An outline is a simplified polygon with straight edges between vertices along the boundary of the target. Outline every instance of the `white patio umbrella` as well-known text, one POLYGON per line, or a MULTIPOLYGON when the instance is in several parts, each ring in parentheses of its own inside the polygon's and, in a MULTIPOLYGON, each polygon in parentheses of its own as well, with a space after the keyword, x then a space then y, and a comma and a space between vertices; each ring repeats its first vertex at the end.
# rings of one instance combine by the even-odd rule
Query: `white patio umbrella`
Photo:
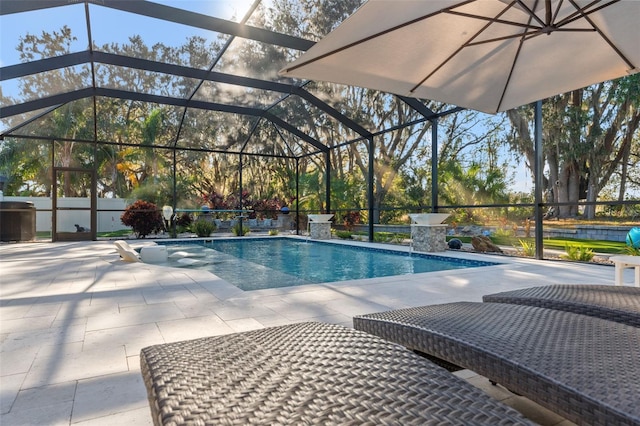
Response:
POLYGON ((640 0, 370 0, 334 30, 291 64, 281 71, 281 75, 358 86, 411 97, 429 99, 490 113, 503 111, 536 101, 536 120, 535 139, 536 257, 542 259, 542 130, 541 99, 640 71, 640 0))
POLYGON ((506 110, 565 92, 640 71, 640 0, 370 0, 334 30, 281 72, 285 76, 353 85, 411 97, 435 100, 490 113, 506 110))

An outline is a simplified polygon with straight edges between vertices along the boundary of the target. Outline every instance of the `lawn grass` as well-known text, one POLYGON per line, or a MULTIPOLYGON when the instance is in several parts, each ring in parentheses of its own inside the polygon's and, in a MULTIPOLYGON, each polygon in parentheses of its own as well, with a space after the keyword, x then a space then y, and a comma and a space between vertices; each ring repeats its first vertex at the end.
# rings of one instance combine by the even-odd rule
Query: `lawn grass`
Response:
POLYGON ((552 249, 560 249, 564 250, 566 246, 590 248, 593 252, 615 254, 623 253, 626 247, 626 243, 603 240, 583 240, 567 238, 561 239, 553 238, 553 239, 544 239, 544 247, 552 249))
POLYGON ((131 235, 132 231, 129 229, 124 229, 122 230, 106 232, 99 232, 97 233, 97 237, 109 238, 118 237, 125 237, 131 235))
MULTIPOLYGON (((98 238, 103 238, 126 237, 131 235, 132 231, 129 229, 124 229, 122 230, 113 231, 105 232, 98 232, 97 235, 98 238)), ((36 234, 36 239, 48 239, 52 238, 51 231, 37 231, 36 234)))
MULTIPOLYGON (((566 246, 575 247, 581 247, 590 249, 598 253, 617 254, 624 253, 626 248, 626 243, 622 242, 609 241, 605 240, 585 240, 569 238, 546 238, 542 241, 545 249, 565 250, 566 246)), ((520 240, 533 244, 536 240, 532 237, 520 237, 490 236, 491 239, 496 245, 519 247, 521 246, 520 240)), ((457 238, 466 244, 471 242, 471 236, 455 236, 447 238, 457 238)))

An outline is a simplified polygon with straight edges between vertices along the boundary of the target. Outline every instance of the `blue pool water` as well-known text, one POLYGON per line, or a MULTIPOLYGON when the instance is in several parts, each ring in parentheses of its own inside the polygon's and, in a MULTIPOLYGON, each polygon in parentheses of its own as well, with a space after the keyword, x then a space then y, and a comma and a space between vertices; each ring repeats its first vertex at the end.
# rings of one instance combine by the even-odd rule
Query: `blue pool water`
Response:
POLYGON ((410 254, 396 251, 278 237, 274 238, 244 238, 167 242, 159 242, 167 246, 171 265, 207 270, 244 290, 252 290, 381 277, 495 265, 491 262, 455 259, 442 256, 414 253, 410 254))

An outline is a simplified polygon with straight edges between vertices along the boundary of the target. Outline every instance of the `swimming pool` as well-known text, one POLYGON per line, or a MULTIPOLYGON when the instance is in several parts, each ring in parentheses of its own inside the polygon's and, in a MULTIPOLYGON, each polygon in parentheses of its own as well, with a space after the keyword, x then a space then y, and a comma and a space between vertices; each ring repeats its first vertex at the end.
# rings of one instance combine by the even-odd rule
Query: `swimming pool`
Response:
POLYGON ((167 246, 171 265, 207 270, 245 291, 272 288, 391 276, 456 269, 496 265, 492 262, 458 259, 429 254, 415 253, 407 253, 398 251, 280 237, 260 238, 244 238, 167 242, 158 242, 167 246))

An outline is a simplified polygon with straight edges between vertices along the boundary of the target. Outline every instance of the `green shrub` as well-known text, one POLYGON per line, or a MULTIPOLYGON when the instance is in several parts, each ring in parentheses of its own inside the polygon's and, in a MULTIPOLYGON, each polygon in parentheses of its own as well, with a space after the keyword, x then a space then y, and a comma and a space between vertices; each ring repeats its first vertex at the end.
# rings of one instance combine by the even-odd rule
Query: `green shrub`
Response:
POLYGON ((640 248, 638 248, 634 247, 634 242, 631 236, 629 234, 629 240, 630 244, 625 245, 624 253, 628 255, 635 256, 640 256, 640 248))
POLYGON ((335 234, 338 238, 343 239, 351 239, 353 234, 351 231, 345 230, 336 230, 335 234))
POLYGON ((624 253, 628 255, 635 256, 640 256, 640 248, 636 248, 632 246, 626 246, 624 250, 624 253))
POLYGON ((273 236, 275 236, 279 234, 279 233, 278 229, 271 229, 268 231, 268 235, 273 236))
POLYGON ((232 227, 232 231, 235 236, 242 236, 246 235, 250 232, 250 228, 239 222, 238 222, 232 227))
POLYGON ((411 238, 410 234, 398 233, 393 233, 391 238, 391 242, 393 243, 400 244, 406 239, 410 239, 411 238))
POLYGON ((561 256, 561 258, 569 260, 580 261, 590 261, 594 258, 594 253, 592 249, 582 246, 573 245, 575 246, 565 245, 566 254, 561 256))
POLYGON ((524 256, 529 257, 533 257, 535 254, 535 242, 529 242, 525 240, 519 239, 520 247, 520 248, 516 247, 517 251, 524 256))
POLYGON ((121 217, 121 221, 124 225, 132 228, 137 238, 143 238, 152 233, 156 233, 164 229, 164 224, 162 216, 157 206, 153 203, 141 200, 138 200, 127 207, 121 217))
POLYGON ((381 232, 374 232, 374 239, 373 237, 374 242, 385 243, 390 241, 390 235, 389 233, 381 232))
POLYGON ((176 217, 175 222, 178 232, 185 232, 191 230, 192 220, 192 218, 190 214, 185 212, 180 215, 176 217))
POLYGON ((495 230, 493 236, 498 237, 511 237, 515 236, 515 232, 513 230, 505 228, 500 227, 495 230))
POLYGON ((197 219, 191 226, 191 230, 199 237, 208 237, 216 228, 216 224, 206 219, 197 219))
POLYGON ((401 242, 404 237, 400 234, 393 233, 389 232, 375 232, 374 235, 374 242, 389 243, 396 243, 401 242))

